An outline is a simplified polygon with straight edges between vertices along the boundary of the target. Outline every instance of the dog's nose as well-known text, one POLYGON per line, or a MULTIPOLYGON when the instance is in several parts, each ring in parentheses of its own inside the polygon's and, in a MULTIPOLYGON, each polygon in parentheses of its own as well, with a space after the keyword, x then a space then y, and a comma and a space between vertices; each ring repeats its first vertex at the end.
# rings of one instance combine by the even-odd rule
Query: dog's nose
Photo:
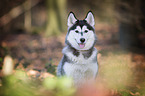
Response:
POLYGON ((82 38, 80 39, 81 43, 84 43, 86 41, 84 40, 86 39, 82 38))

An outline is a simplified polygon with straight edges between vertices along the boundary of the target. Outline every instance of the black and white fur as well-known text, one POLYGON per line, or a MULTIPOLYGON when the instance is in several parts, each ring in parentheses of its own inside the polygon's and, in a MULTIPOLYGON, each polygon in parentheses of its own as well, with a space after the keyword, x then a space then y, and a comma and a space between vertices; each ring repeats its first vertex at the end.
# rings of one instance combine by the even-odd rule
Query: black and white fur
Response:
POLYGON ((58 64, 57 75, 59 76, 63 76, 65 75, 73 78, 75 86, 76 85, 80 85, 80 84, 88 82, 88 80, 94 80, 96 76, 98 71, 97 56, 97 50, 94 46, 96 42, 97 38, 96 37, 94 26, 95 24, 94 17, 92 13, 93 12, 89 12, 84 20, 78 20, 75 16, 73 12, 70 12, 68 19, 67 26, 68 24, 68 32, 66 36, 66 41, 65 39, 66 46, 63 48, 62 53, 64 54, 62 59, 59 65, 58 64))

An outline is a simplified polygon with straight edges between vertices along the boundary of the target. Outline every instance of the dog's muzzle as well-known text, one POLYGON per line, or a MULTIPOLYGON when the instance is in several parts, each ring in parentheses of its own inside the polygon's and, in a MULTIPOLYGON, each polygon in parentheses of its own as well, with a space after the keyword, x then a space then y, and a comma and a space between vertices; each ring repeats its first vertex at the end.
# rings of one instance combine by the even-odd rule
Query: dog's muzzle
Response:
POLYGON ((83 42, 85 42, 85 38, 82 38, 80 39, 81 43, 79 43, 79 46, 81 49, 85 47, 85 43, 83 42))

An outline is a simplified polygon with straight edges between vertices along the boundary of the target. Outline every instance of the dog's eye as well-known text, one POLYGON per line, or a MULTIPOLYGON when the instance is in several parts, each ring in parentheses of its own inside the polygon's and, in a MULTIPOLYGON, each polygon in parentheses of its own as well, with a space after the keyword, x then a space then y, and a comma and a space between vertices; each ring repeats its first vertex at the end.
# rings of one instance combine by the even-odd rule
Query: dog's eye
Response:
POLYGON ((79 33, 79 31, 77 30, 74 32, 79 33))
POLYGON ((87 30, 83 31, 86 33, 89 31, 87 30))

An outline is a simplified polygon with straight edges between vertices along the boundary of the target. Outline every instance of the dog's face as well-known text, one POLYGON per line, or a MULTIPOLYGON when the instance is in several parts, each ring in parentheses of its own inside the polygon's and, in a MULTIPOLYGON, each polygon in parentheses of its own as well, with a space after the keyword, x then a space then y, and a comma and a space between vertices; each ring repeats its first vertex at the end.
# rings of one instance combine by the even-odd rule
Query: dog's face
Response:
POLYGON ((93 12, 88 12, 88 13, 85 19, 84 20, 80 20, 76 19, 76 18, 72 12, 71 12, 68 17, 68 24, 67 22, 68 28, 68 32, 66 38, 66 44, 68 44, 74 48, 78 50, 87 50, 91 49, 94 45, 96 41, 96 35, 94 31, 94 27, 95 23, 94 21, 94 17, 92 13, 93 12))

